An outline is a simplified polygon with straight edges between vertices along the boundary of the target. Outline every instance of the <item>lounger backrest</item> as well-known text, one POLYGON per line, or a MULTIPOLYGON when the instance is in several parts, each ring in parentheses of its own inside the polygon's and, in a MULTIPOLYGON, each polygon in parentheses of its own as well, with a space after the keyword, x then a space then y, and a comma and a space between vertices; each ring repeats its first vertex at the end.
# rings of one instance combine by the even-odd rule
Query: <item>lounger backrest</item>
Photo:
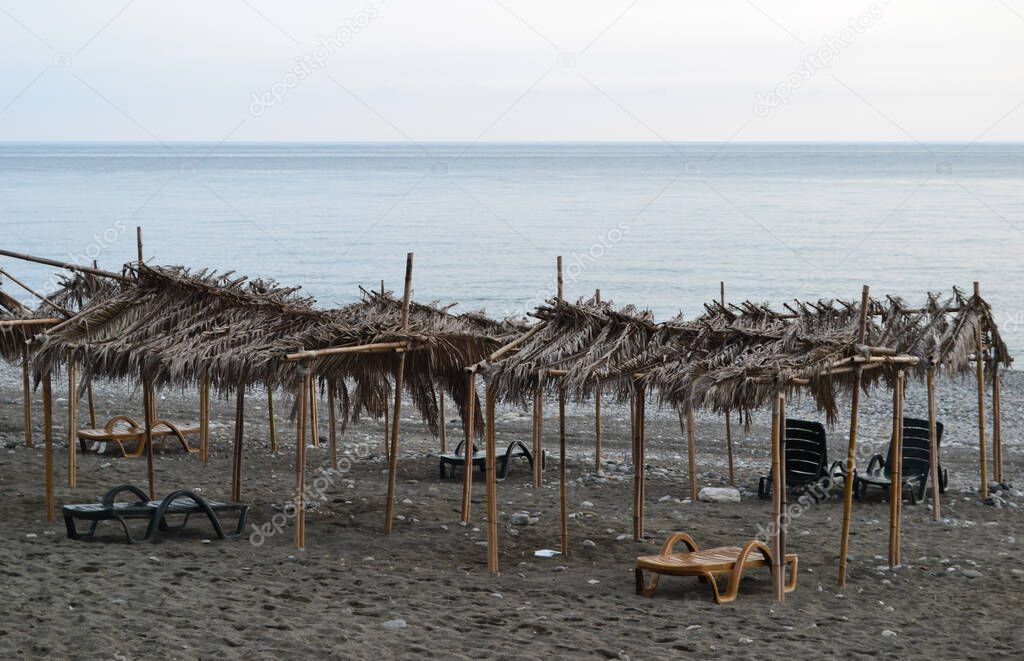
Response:
POLYGON ((827 470, 827 451, 825 429, 821 423, 787 418, 785 438, 785 472, 787 485, 797 485, 816 480, 827 470))
MULTIPOLYGON (((914 477, 927 474, 930 470, 931 452, 929 424, 928 420, 904 417, 903 422, 903 465, 902 469, 903 477, 914 477)), ((892 443, 890 442, 885 472, 886 476, 891 476, 892 443)), ((937 446, 941 443, 943 428, 942 422, 936 422, 936 428, 937 446)))

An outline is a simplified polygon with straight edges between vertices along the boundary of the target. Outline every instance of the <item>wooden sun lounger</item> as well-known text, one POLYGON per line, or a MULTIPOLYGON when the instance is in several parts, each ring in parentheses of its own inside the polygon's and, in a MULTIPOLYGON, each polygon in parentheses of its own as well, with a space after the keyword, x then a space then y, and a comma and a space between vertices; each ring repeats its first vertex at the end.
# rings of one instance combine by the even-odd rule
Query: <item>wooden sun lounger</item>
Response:
POLYGON ((62 509, 69 540, 93 536, 99 523, 106 520, 116 520, 121 524, 128 543, 140 541, 155 542, 158 532, 184 528, 192 514, 206 514, 219 540, 225 536, 216 512, 238 512, 238 522, 233 535, 239 535, 244 528, 249 505, 238 503, 226 503, 207 500, 192 492, 182 490, 176 491, 159 501, 149 500, 147 494, 133 485, 121 485, 109 490, 100 503, 76 504, 65 505, 62 509), (149 521, 144 537, 140 540, 132 537, 127 526, 127 520, 141 519, 149 521), (78 532, 75 523, 76 519, 91 521, 89 531, 84 535, 78 532), (139 499, 134 502, 116 502, 117 496, 127 491, 139 499), (184 519, 179 525, 169 525, 165 519, 169 515, 183 515, 184 519))
MULTIPOLYGON (((533 454, 522 441, 512 441, 506 448, 496 448, 496 471, 497 479, 502 480, 506 478, 509 470, 510 460, 516 458, 525 458, 532 470, 534 459, 533 454)), ((448 477, 454 477, 458 472, 457 468, 465 466, 465 457, 462 451, 465 444, 464 439, 457 446, 453 454, 439 454, 439 476, 442 480, 448 477)), ((478 450, 474 444, 473 464, 483 472, 486 468, 486 453, 478 450)), ((546 453, 542 452, 542 468, 545 461, 546 453)))
MULTIPOLYGON (((115 415, 102 428, 92 429, 80 429, 77 434, 82 451, 89 452, 89 443, 117 443, 125 457, 139 457, 145 449, 145 427, 127 415, 115 415), (128 451, 125 447, 125 443, 134 444, 134 450, 128 451)), ((152 438, 161 442, 168 437, 175 437, 186 452, 194 453, 199 451, 189 446, 186 436, 199 434, 201 429, 199 424, 178 425, 168 420, 157 420, 151 430, 152 438)))
MULTIPOLYGON (((654 594, 661 575, 685 576, 696 576, 711 584, 716 604, 730 603, 736 599, 743 570, 767 566, 772 571, 772 552, 765 543, 754 540, 749 542, 742 548, 731 546, 700 550, 695 541, 688 534, 679 532, 669 536, 658 555, 637 557, 635 573, 637 593, 649 598, 654 594), (716 577, 723 574, 728 574, 728 583, 724 594, 720 593, 716 577), (673 553, 673 548, 679 542, 683 542, 689 548, 688 552, 673 553), (644 570, 653 573, 650 583, 645 585, 644 570)), ((796 589, 798 560, 796 554, 786 554, 783 566, 783 572, 788 565, 790 574, 784 592, 791 592, 796 589)))

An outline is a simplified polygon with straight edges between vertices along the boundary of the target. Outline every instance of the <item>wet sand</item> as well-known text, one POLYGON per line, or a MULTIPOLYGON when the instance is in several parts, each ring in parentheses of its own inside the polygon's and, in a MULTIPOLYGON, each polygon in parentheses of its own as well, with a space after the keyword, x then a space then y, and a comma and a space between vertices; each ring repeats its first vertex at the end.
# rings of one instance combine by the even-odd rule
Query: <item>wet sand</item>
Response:
MULTIPOLYGON (((533 490, 525 463, 515 464, 508 479, 498 484, 501 576, 487 574, 484 486, 477 472, 471 526, 459 525, 460 481, 438 480, 437 443, 408 405, 403 412, 395 527, 389 538, 383 535, 385 481, 382 425, 368 420, 351 426, 341 439, 345 470, 328 474, 326 411, 320 417, 323 446, 309 449, 310 484, 325 486, 307 521, 307 549, 295 551, 291 522, 266 535, 280 521, 294 484, 294 426, 279 417, 280 453, 270 454, 264 395, 250 394, 246 422, 243 500, 252 505, 247 533, 221 542, 200 519, 154 544, 126 545, 116 523, 103 525, 94 541, 67 541, 62 521, 45 522, 41 410, 36 393, 35 448, 23 447, 19 374, 5 367, 0 375, 0 507, 3 521, 0 657, 137 659, 368 657, 545 658, 550 656, 611 658, 845 656, 982 658, 1018 654, 1021 641, 1016 614, 1023 606, 1024 570, 1014 558, 1023 537, 1020 427, 1024 400, 1024 378, 1009 372, 1004 389, 1005 490, 995 506, 979 502, 975 390, 971 381, 940 384, 940 419, 948 425, 941 458, 952 477, 943 501, 943 521, 932 522, 929 504, 904 505, 902 568, 887 569, 888 505, 878 494, 855 504, 848 588, 837 590, 837 562, 842 505, 838 495, 803 512, 789 527, 789 550, 800 555, 799 585, 782 606, 773 601, 767 570, 749 572, 736 603, 717 607, 697 580, 664 578, 654 599, 634 595, 633 560, 654 551, 671 531, 685 530, 703 545, 735 544, 751 538, 770 520, 770 502, 756 498, 756 481, 767 465, 767 414, 758 414, 751 429, 736 428, 737 478, 744 500, 731 504, 689 503, 684 443, 674 412, 648 405, 647 540, 633 541, 627 410, 609 404, 604 422, 604 477, 595 475, 592 408, 572 405, 569 422, 570 557, 537 558, 534 550, 559 547, 557 455, 551 454, 543 489, 533 490), (524 510, 538 519, 533 525, 511 525, 512 515, 524 510)), ((223 501, 229 495, 232 403, 215 401, 210 460, 206 465, 169 443, 156 457, 158 493, 186 487, 223 501)), ((96 501, 111 486, 127 482, 145 486, 145 460, 80 454, 78 489, 67 488, 66 399, 55 405, 57 503, 96 501)), ((727 483, 723 421, 703 414, 697 419, 699 482, 716 487, 727 483)), ((867 400, 861 422, 865 458, 887 444, 890 400, 880 392, 867 400)), ((138 389, 97 383, 97 417, 141 411, 138 389)), ((497 430, 498 445, 530 436, 527 413, 503 407, 497 430)), ((171 392, 162 394, 161 415, 178 420, 196 419, 196 394, 171 392)), ((830 459, 844 455, 848 418, 829 430, 830 459)), ((545 447, 557 454, 555 407, 546 406, 545 447)), ((906 415, 923 415, 923 386, 910 385, 906 415)), ((795 402, 789 415, 821 419, 795 402)), ((449 443, 454 445, 462 429, 452 422, 449 443)), ((277 411, 286 412, 290 402, 281 395, 277 411)))

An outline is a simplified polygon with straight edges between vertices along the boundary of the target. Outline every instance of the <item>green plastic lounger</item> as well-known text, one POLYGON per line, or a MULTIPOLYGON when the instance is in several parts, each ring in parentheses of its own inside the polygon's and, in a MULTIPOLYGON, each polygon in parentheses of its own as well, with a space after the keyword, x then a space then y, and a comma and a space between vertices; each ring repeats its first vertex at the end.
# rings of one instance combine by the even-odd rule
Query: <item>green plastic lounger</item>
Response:
MULTIPOLYGON (((927 420, 904 417, 903 422, 903 452, 902 487, 908 494, 911 504, 915 504, 925 498, 926 484, 930 476, 932 456, 930 443, 929 424, 927 420)), ((865 495, 870 487, 876 487, 888 492, 892 483, 891 469, 892 459, 892 445, 891 440, 886 458, 879 454, 872 456, 864 474, 855 471, 854 476, 853 494, 859 499, 865 495)), ((948 481, 948 473, 939 463, 938 469, 940 492, 945 492, 948 481)), ((936 422, 937 448, 941 441, 943 428, 942 422, 936 422)))
POLYGON ((128 543, 141 541, 154 542, 159 531, 184 528, 192 514, 205 514, 219 539, 225 539, 225 534, 216 513, 237 513, 238 521, 233 535, 239 535, 244 527, 249 505, 238 503, 226 503, 207 500, 192 492, 184 490, 175 491, 159 501, 149 499, 147 494, 135 486, 126 484, 115 487, 107 492, 100 503, 76 504, 65 505, 62 509, 69 539, 92 538, 100 521, 114 520, 121 524, 128 543), (127 520, 148 520, 146 532, 142 539, 133 538, 127 525, 127 520), (75 523, 76 519, 92 522, 87 534, 78 533, 75 523), (170 515, 183 515, 182 523, 170 526, 165 519, 170 515), (117 502, 118 495, 126 492, 135 496, 138 500, 117 502))
MULTIPOLYGON (((785 474, 787 490, 795 493, 810 492, 817 500, 821 495, 812 487, 829 476, 827 453, 826 431, 823 425, 818 422, 787 418, 785 428, 785 474)), ((771 496, 773 477, 770 472, 759 479, 758 496, 762 499, 767 499, 771 496)))
MULTIPOLYGON (((510 460, 516 458, 526 458, 532 470, 534 459, 533 454, 522 441, 514 441, 505 448, 496 448, 496 464, 497 479, 502 480, 508 476, 510 460)), ((440 454, 439 459, 439 478, 454 477, 458 472, 458 468, 466 465, 463 450, 466 441, 462 440, 457 446, 454 453, 448 454, 440 454)), ((473 465, 479 467, 481 471, 486 471, 486 453, 478 450, 474 444, 473 465)), ((543 468, 546 453, 542 452, 541 462, 543 468)))

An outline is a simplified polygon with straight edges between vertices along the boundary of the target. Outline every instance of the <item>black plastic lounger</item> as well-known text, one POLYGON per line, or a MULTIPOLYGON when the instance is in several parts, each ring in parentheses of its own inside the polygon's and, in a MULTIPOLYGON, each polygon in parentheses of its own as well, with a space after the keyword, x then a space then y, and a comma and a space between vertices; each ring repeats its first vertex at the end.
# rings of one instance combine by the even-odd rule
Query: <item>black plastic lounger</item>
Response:
MULTIPOLYGON (((785 428, 785 477, 787 490, 798 492, 807 490, 822 479, 829 476, 827 454, 826 430, 821 423, 787 418, 785 428)), ((758 494, 761 499, 769 498, 772 491, 773 477, 770 472, 759 479, 758 494)), ((815 491, 813 495, 817 498, 821 495, 815 491)))
POLYGON ((206 514, 219 540, 224 539, 225 535, 217 516, 217 512, 237 512, 238 520, 234 535, 240 534, 244 527, 249 505, 238 503, 227 503, 206 500, 195 493, 184 490, 175 491, 160 501, 149 500, 147 494, 135 486, 125 484, 109 490, 100 503, 64 505, 62 509, 69 540, 93 536, 99 523, 108 520, 116 520, 122 525, 128 544, 140 541, 155 542, 158 531, 184 528, 192 514, 206 514), (126 522, 131 519, 149 520, 145 535, 142 539, 134 539, 130 533, 126 522), (76 530, 75 519, 91 521, 89 532, 83 535, 76 530), (116 502, 117 496, 127 491, 139 499, 134 502, 116 502), (169 515, 183 515, 184 519, 179 525, 169 525, 165 519, 169 515))
MULTIPOLYGON (((506 448, 496 448, 496 464, 497 479, 502 480, 506 478, 509 471, 510 460, 516 458, 525 458, 532 470, 534 459, 533 454, 522 441, 512 441, 506 448)), ((459 467, 464 467, 465 461, 463 450, 465 443, 463 439, 452 454, 440 454, 439 459, 439 475, 441 479, 457 476, 459 467)), ((473 465, 479 467, 481 471, 486 471, 486 453, 478 450, 474 444, 473 465)), ((546 453, 542 452, 541 462, 543 468, 546 453)))
MULTIPOLYGON (((931 453, 929 424, 927 420, 904 417, 903 422, 903 452, 902 487, 908 492, 911 505, 925 498, 926 483, 930 477, 931 463, 931 453)), ((871 457, 865 474, 854 473, 853 493, 858 499, 862 498, 870 487, 877 487, 888 493, 891 486, 892 441, 885 457, 878 453, 871 457)), ((940 492, 944 492, 948 482, 948 473, 939 463, 938 469, 940 492)), ((936 441, 937 448, 941 441, 943 428, 942 422, 936 422, 936 441)))

